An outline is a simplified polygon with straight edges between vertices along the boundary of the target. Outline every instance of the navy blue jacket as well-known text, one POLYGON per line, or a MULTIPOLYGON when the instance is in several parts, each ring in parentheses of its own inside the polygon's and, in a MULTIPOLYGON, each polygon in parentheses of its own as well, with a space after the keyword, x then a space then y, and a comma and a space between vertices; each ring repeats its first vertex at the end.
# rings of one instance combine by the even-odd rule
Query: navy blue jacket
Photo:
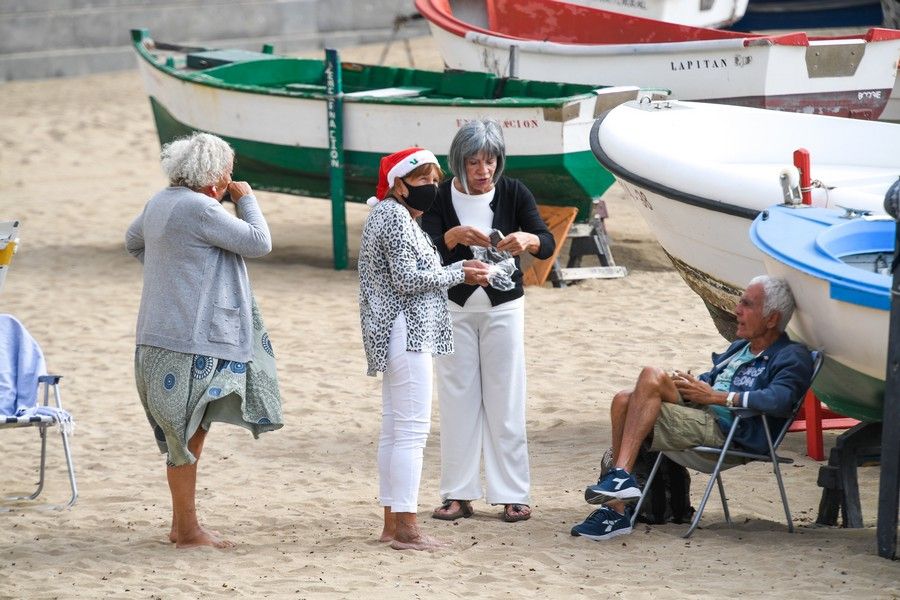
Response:
MULTIPOLYGON (((534 197, 528 188, 518 180, 501 176, 495 185, 496 191, 490 206, 494 213, 492 227, 506 235, 513 232, 522 231, 537 235, 540 240, 540 250, 534 255, 539 259, 549 258, 555 249, 555 240, 540 215, 534 197)), ((468 260, 474 258, 469 246, 459 244, 449 251, 444 240, 444 234, 450 229, 461 224, 453 206, 450 186, 452 179, 447 179, 439 185, 437 198, 432 206, 422 217, 421 224, 424 231, 431 237, 441 256, 443 264, 447 265, 460 260, 468 260)), ((489 286, 484 288, 493 307, 523 296, 522 276, 519 256, 515 260, 516 270, 512 277, 516 287, 508 291, 501 291, 489 286)), ((460 284, 449 289, 448 298, 462 307, 476 289, 476 285, 460 284)))
MULTIPOLYGON (((812 353, 802 344, 793 342, 783 333, 774 343, 757 357, 739 368, 735 373, 729 391, 741 392, 735 398, 735 405, 753 409, 765 413, 774 437, 791 415, 795 405, 801 401, 811 382, 813 366, 812 353)), ((764 429, 760 416, 741 420, 733 440, 748 451, 768 453, 764 429)), ((713 369, 699 376, 700 380, 712 385, 733 356, 742 350, 748 341, 741 339, 734 341, 722 354, 712 353, 713 369)))

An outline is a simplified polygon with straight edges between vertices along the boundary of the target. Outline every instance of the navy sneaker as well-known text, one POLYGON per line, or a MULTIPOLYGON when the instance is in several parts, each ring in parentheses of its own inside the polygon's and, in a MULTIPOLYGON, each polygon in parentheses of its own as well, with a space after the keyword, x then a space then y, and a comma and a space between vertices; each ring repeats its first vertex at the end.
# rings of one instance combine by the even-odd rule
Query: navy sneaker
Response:
POLYGON ((583 523, 574 526, 571 530, 571 535, 585 537, 592 540, 606 540, 617 536, 629 534, 633 531, 630 516, 630 510, 626 508, 625 514, 620 514, 610 507, 604 506, 590 514, 583 523))
POLYGON ((641 497, 641 491, 635 478, 622 468, 613 468, 600 479, 597 484, 587 487, 584 496, 586 501, 590 504, 602 504, 613 500, 634 501, 641 497))

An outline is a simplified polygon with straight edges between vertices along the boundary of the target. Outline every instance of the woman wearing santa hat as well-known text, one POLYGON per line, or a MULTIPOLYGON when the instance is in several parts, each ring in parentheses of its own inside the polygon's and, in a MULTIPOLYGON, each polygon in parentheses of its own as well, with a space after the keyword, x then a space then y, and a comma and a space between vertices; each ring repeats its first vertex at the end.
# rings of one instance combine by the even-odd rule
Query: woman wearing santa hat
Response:
POLYGON ((367 202, 373 207, 364 224, 359 255, 360 292, 359 297, 362 333, 370 377, 382 371, 382 427, 378 445, 379 498, 384 510, 384 527, 380 538, 396 549, 428 550, 441 546, 441 542, 420 532, 416 518, 418 490, 421 474, 423 453, 430 427, 432 387, 432 355, 453 353, 453 338, 445 291, 457 284, 487 285, 488 265, 468 258, 443 266, 436 249, 416 221, 435 199, 442 172, 433 153, 421 148, 409 148, 382 158, 376 195, 367 202))
POLYGON ((436 359, 437 382, 440 410, 442 472, 440 490, 443 504, 433 511, 433 517, 449 521, 473 515, 471 502, 482 497, 491 505, 503 504, 502 520, 512 522, 530 519, 530 475, 525 423, 526 382, 524 348, 524 301, 519 256, 526 251, 540 259, 551 257, 556 243, 538 212, 534 196, 520 181, 503 176, 505 145, 500 125, 493 120, 474 120, 461 125, 450 146, 449 161, 454 177, 438 186, 438 198, 422 220, 422 228, 431 236, 445 263, 473 258, 471 246, 491 246, 490 232, 494 232, 497 249, 515 256, 514 286, 507 291, 461 283, 448 290, 456 352, 436 359), (483 494, 479 474, 483 456, 486 488, 483 494))

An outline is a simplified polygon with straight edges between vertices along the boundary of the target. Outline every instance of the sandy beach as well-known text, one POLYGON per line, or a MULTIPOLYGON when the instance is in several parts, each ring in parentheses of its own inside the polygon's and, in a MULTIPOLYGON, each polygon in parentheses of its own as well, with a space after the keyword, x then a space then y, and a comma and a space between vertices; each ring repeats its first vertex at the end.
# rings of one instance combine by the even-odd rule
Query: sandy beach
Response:
MULTIPOLYGON (((610 442, 608 407, 614 392, 631 384, 643 364, 705 371, 711 352, 725 347, 699 299, 682 282, 619 186, 606 193, 614 259, 630 271, 625 279, 588 281, 563 289, 526 289, 528 412, 534 518, 518 524, 502 523, 499 508, 477 503, 475 517, 451 523, 428 518, 438 499, 440 432, 435 411, 420 493, 419 517, 427 532, 450 542, 448 549, 432 553, 396 552, 375 540, 380 529, 375 454, 380 418, 380 379, 366 377, 358 317, 356 270, 332 270, 330 208, 328 201, 259 192, 258 196, 273 233, 275 251, 263 259, 248 261, 252 284, 276 350, 286 426, 255 441, 245 430, 219 425, 209 435, 199 471, 198 510, 205 523, 238 543, 234 550, 177 550, 167 541, 170 507, 164 467, 137 397, 132 374, 135 322, 141 290, 141 267, 124 249, 124 231, 151 195, 167 184, 158 165, 159 146, 146 94, 136 71, 77 78, 7 83, 0 86, 0 220, 19 219, 21 244, 0 297, 0 311, 18 317, 43 346, 50 371, 63 374, 63 401, 77 421, 72 445, 81 497, 73 509, 56 513, 19 501, 0 514, 0 598, 752 598, 900 598, 900 564, 877 558, 875 540, 878 469, 859 470, 865 529, 814 527, 821 489, 815 485, 819 464, 806 457, 804 433, 790 434, 781 449, 796 462, 784 471, 796 532, 788 534, 771 471, 761 464, 724 474, 735 528, 726 527, 718 498, 711 499, 701 529, 688 541, 680 537, 686 525, 638 526, 632 535, 601 544, 570 536, 569 529, 591 512, 581 493, 596 478, 601 455, 610 442)), ((0 496, 26 491, 36 478, 37 430, 3 430, 0 496)), ((51 430, 46 502, 66 498, 67 484, 58 434, 51 430)), ((367 206, 347 205, 351 257, 355 258, 367 206)), ((414 40, 418 67, 440 68, 441 62, 429 39, 414 40)), ((381 45, 344 50, 343 59, 377 62, 381 45)), ((694 475, 691 495, 696 506, 707 477, 694 475)), ((388 60, 406 65, 402 44, 396 43, 388 60)), ((826 432, 826 452, 839 432, 826 432)))

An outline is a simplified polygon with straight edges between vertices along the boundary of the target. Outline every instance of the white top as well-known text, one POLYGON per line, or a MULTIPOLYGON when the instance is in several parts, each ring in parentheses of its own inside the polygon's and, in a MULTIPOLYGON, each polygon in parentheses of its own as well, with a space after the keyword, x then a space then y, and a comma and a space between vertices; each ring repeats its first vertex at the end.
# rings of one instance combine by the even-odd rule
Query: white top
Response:
MULTIPOLYGON (((496 191, 495 187, 483 194, 473 195, 467 194, 458 190, 453 182, 450 186, 452 203, 461 225, 473 226, 486 234, 491 232, 494 214, 490 206, 496 191)), ((451 312, 482 312, 493 309, 490 300, 483 287, 478 287, 467 300, 465 305, 461 307, 452 301, 448 303, 451 312)))

